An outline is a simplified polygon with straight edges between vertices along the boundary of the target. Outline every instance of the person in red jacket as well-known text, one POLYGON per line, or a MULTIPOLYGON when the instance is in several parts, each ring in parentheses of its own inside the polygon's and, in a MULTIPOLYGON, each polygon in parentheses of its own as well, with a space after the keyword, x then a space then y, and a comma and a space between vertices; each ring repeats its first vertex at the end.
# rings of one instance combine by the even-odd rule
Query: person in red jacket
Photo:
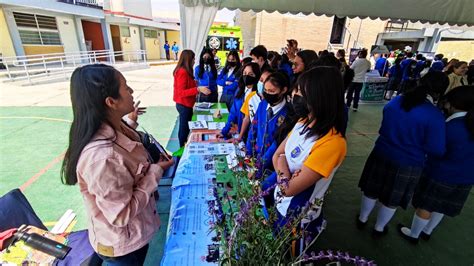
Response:
POLYGON ((193 51, 189 50, 183 50, 176 67, 173 72, 174 80, 174 92, 173 99, 176 103, 176 108, 179 114, 179 128, 178 135, 180 147, 185 145, 189 132, 188 122, 191 121, 193 113, 193 107, 196 101, 196 95, 200 92, 208 96, 211 92, 207 87, 198 87, 193 75, 193 66, 195 62, 195 55, 193 51))

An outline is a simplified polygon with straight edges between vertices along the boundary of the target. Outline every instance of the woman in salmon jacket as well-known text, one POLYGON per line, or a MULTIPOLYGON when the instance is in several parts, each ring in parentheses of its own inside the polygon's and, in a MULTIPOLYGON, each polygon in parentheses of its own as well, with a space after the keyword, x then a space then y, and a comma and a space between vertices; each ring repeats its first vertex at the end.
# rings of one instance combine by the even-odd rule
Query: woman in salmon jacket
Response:
POLYGON ((149 243, 160 225, 159 217, 156 211, 156 201, 155 192, 162 173, 174 162, 168 161, 152 163, 149 154, 142 144, 139 135, 135 130, 138 106, 134 106, 133 91, 127 84, 122 74, 111 66, 96 64, 77 68, 72 74, 70 90, 74 118, 70 129, 69 144, 61 170, 62 182, 68 185, 78 184, 84 200, 88 223, 89 240, 96 253, 103 259, 106 265, 142 265, 146 256, 149 243), (128 114, 132 119, 129 125, 121 118, 128 114))

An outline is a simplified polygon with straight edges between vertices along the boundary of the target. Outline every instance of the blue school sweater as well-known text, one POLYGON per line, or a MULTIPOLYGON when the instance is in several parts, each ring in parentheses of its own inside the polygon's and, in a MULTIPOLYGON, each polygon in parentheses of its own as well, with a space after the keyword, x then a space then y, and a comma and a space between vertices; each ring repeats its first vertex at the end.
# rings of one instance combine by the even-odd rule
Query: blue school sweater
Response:
POLYGON ((244 117, 243 113, 240 111, 244 101, 245 95, 244 95, 240 98, 234 97, 233 103, 229 112, 228 120, 227 121, 225 127, 221 130, 221 134, 223 135, 225 139, 229 138, 228 134, 233 124, 237 124, 238 126, 238 132, 240 132, 242 124, 244 117))
POLYGON ((444 68, 445 67, 443 62, 440 60, 438 60, 433 62, 430 68, 430 72, 435 71, 442 72, 444 68))
POLYGON ((235 94, 238 87, 238 79, 236 76, 236 72, 239 69, 235 68, 231 75, 228 75, 228 73, 224 73, 223 69, 218 76, 217 81, 217 85, 222 86, 223 88, 223 93, 226 94, 231 94, 232 96, 235 94), (229 85, 226 85, 227 80, 233 83, 229 85))
POLYGON ((267 109, 268 103, 263 99, 259 105, 251 127, 249 133, 246 146, 247 150, 247 155, 260 159, 263 164, 263 169, 270 169, 272 165, 272 157, 277 148, 277 146, 274 137, 276 131, 285 121, 288 109, 287 105, 284 106, 267 122, 267 109))
POLYGON ((427 154, 440 156, 444 154, 445 150, 445 121, 443 115, 440 110, 427 100, 423 103, 413 108, 408 112, 401 108, 401 104, 403 96, 398 96, 387 103, 383 110, 383 120, 379 132, 379 136, 375 144, 374 151, 401 166, 408 166, 423 167, 425 163, 427 154))
POLYGON ((453 119, 446 123, 446 153, 442 156, 429 156, 427 161, 426 172, 427 176, 441 182, 452 184, 461 184, 470 185, 474 184, 474 140, 470 135, 466 126, 464 117, 459 117, 453 119))
POLYGON ((199 65, 195 67, 194 76, 195 80, 196 79, 198 86, 203 86, 207 87, 213 92, 217 92, 217 84, 216 80, 218 78, 214 76, 211 70, 207 71, 205 66, 204 71, 201 79, 198 75, 199 71, 199 65))

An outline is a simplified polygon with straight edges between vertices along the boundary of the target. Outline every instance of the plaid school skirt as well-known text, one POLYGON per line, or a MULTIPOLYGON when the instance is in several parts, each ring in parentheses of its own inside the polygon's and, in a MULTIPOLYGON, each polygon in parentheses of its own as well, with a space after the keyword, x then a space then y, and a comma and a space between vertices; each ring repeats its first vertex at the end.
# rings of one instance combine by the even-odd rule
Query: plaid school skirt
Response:
POLYGON ((417 186, 413 197, 412 204, 415 208, 420 208, 428 211, 441 213, 451 217, 459 215, 471 191, 472 185, 456 184, 451 184, 445 183, 435 180, 423 175, 420 180, 419 184, 417 186))
POLYGON ((370 198, 377 199, 387 207, 400 207, 406 209, 411 200, 423 169, 422 167, 400 166, 396 163, 372 151, 367 160, 361 177, 359 182, 359 186, 364 195, 370 198))

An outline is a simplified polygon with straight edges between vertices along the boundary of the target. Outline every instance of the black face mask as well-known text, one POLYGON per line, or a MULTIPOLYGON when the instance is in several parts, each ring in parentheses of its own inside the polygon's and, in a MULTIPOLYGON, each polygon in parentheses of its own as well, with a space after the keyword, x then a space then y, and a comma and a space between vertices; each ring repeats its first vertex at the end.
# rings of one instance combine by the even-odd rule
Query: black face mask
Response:
POLYGON ((305 99, 302 96, 298 95, 294 95, 292 101, 293 108, 295 112, 296 115, 301 118, 303 117, 307 117, 307 116, 309 113, 309 111, 307 107, 307 103, 305 99))
POLYGON ((205 64, 211 64, 212 61, 214 61, 210 58, 205 59, 203 60, 205 64))
POLYGON ((255 85, 257 82, 258 81, 256 77, 251 76, 247 75, 243 75, 243 81, 245 85, 246 86, 251 85, 255 85))
POLYGON ((227 64, 229 67, 235 67, 237 64, 237 62, 233 61, 235 62, 232 62, 228 61, 227 64))
POLYGON ((263 91, 263 96, 266 101, 272 106, 280 102, 281 98, 282 97, 278 94, 268 94, 267 92, 263 91))

